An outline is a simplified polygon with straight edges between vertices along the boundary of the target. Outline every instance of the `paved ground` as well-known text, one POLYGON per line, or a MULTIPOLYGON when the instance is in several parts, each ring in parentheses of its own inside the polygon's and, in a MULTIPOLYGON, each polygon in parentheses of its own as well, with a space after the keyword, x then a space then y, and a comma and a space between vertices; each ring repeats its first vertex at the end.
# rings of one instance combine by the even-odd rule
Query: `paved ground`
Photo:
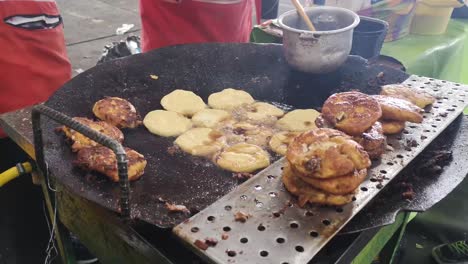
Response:
MULTIPOLYGON (((141 26, 138 10, 138 0, 57 0, 64 22, 65 37, 67 45, 68 54, 71 60, 73 67, 73 74, 76 75, 80 69, 85 70, 95 65, 102 52, 105 45, 125 38, 125 36, 117 36, 114 31, 123 24, 134 24, 135 26, 128 34, 139 34, 141 26)), ((293 8, 288 0, 280 0, 279 13, 280 14, 293 8)))

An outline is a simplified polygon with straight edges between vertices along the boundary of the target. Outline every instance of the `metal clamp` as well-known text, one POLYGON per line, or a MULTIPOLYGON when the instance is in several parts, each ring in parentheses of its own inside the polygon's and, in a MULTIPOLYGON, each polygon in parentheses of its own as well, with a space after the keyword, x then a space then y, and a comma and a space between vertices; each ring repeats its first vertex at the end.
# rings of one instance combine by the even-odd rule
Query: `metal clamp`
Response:
POLYGON ((121 216, 125 221, 130 220, 130 203, 129 205, 130 196, 128 176, 128 162, 126 153, 124 147, 117 141, 74 120, 66 115, 44 105, 37 105, 32 110, 32 120, 34 139, 34 144, 36 159, 39 169, 44 176, 48 177, 48 173, 46 168, 46 164, 44 158, 42 130, 40 122, 40 116, 44 115, 55 121, 72 129, 80 133, 104 146, 110 148, 116 155, 119 179, 120 195, 119 203, 121 216))

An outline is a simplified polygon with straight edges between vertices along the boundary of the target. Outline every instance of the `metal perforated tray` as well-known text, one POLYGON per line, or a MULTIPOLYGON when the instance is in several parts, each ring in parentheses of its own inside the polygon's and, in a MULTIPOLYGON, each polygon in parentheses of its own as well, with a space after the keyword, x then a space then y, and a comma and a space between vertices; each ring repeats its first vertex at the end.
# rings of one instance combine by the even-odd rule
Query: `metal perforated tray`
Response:
POLYGON ((278 161, 259 173, 207 208, 174 228, 174 232, 196 252, 208 261, 216 263, 306 263, 355 215, 374 197, 412 160, 454 120, 462 112, 468 101, 468 87, 459 84, 412 75, 405 83, 410 86, 427 91, 437 97, 435 104, 425 112, 423 124, 409 124, 400 135, 388 137, 388 149, 379 161, 374 161, 367 178, 361 185, 352 203, 339 207, 308 206, 301 208, 294 203, 295 199, 285 189, 281 181, 281 175, 284 158, 278 161), (235 221, 234 216, 238 211, 250 215, 246 222, 235 221), (208 239, 216 239, 218 243, 206 249, 202 249, 204 245, 197 244, 208 239))

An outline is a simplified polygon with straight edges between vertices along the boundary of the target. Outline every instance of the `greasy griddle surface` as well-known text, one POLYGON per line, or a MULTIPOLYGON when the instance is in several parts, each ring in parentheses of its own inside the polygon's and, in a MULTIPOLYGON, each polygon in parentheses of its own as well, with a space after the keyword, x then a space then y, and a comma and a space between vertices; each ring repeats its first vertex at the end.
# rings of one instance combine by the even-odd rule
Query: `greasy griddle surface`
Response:
MULTIPOLYGON (((160 98, 175 89, 192 90, 206 101, 209 94, 231 87, 246 90, 257 100, 279 102, 298 108, 318 108, 332 92, 356 89, 371 94, 378 92, 380 84, 401 82, 408 77, 405 73, 384 66, 368 65, 366 61, 358 57, 350 57, 344 66, 334 73, 319 76, 297 72, 290 69, 284 59, 281 45, 237 44, 195 44, 170 47, 105 63, 80 74, 61 88, 45 104, 72 117, 78 116, 93 117, 91 110, 94 103, 106 96, 117 96, 127 99, 134 104, 143 117, 150 110, 161 109, 160 98), (156 80, 149 75, 159 76, 156 80)), ((137 129, 123 131, 125 135, 124 145, 134 149, 143 154, 148 161, 145 174, 139 181, 131 183, 131 199, 132 217, 163 227, 170 227, 190 217, 181 213, 169 213, 162 200, 186 206, 195 214, 226 194, 239 184, 230 173, 217 168, 209 161, 183 154, 169 155, 166 149, 173 145, 174 138, 164 138, 152 135, 142 126, 137 129)), ((54 132, 57 124, 46 119, 43 123, 45 143, 45 158, 53 175, 63 184, 76 193, 107 208, 118 212, 118 184, 111 182, 99 174, 85 172, 72 166, 72 162, 75 156, 61 134, 54 132)))

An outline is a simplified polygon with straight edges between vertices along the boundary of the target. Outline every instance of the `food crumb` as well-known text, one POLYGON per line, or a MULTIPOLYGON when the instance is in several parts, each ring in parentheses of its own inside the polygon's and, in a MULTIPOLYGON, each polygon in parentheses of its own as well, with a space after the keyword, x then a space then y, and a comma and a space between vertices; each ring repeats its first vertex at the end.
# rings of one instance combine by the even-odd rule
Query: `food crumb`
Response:
POLYGON ((225 233, 224 234, 223 233, 221 237, 222 239, 223 240, 227 240, 229 237, 229 235, 225 233))
POLYGON ((159 79, 159 76, 152 74, 151 73, 150 78, 155 80, 159 79))
POLYGON ((251 215, 247 214, 243 212, 239 211, 240 212, 235 213, 234 218, 235 216, 235 221, 243 223, 245 223, 247 220, 251 215))
POLYGON ((166 202, 165 205, 167 209, 171 212, 177 212, 190 213, 190 209, 189 211, 186 206, 182 205, 170 204, 172 203, 166 202))
POLYGON ((194 244, 197 247, 202 250, 207 250, 209 246, 204 242, 200 240, 196 240, 194 244))
POLYGON ((205 240, 205 244, 206 244, 211 247, 215 247, 217 245, 218 241, 217 239, 213 238, 206 238, 205 240))
POLYGON ((249 179, 253 177, 253 174, 249 173, 234 173, 232 174, 235 179, 244 181, 249 179))

